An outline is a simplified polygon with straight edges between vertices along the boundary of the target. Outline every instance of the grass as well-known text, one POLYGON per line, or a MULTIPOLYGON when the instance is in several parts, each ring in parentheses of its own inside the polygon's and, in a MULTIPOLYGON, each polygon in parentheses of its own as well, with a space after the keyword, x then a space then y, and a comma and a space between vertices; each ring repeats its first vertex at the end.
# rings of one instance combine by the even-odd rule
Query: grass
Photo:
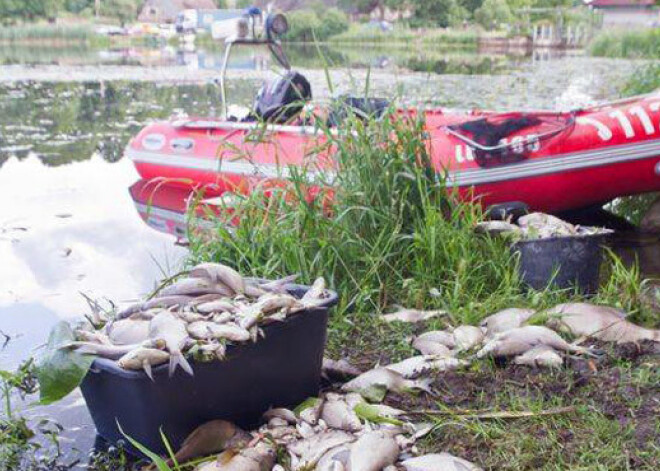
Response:
POLYGON ((589 46, 589 50, 590 54, 595 56, 656 59, 660 57, 660 29, 656 28, 635 31, 633 30, 617 30, 604 32, 595 37, 589 46))
POLYGON ((378 28, 367 28, 363 25, 355 24, 351 24, 350 28, 345 32, 329 38, 328 42, 336 44, 353 44, 358 43, 375 44, 379 43, 388 44, 404 43, 408 45, 416 44, 421 45, 436 46, 440 44, 447 45, 476 47, 480 33, 472 29, 468 30, 446 29, 437 28, 425 30, 421 35, 419 31, 408 28, 396 26, 392 31, 386 32, 382 31, 378 28))
POLYGON ((0 42, 5 42, 9 43, 34 41, 54 41, 52 40, 71 42, 91 42, 95 35, 93 29, 86 25, 78 26, 74 25, 70 26, 63 26, 44 24, 26 24, 24 25, 4 27, 0 28, 0 42))

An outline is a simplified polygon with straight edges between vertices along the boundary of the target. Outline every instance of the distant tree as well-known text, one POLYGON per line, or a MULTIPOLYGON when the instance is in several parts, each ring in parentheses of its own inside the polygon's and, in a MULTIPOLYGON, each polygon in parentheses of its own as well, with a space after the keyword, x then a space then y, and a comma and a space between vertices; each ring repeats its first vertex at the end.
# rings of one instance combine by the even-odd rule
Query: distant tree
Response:
POLYGON ((93 8, 94 0, 65 0, 63 5, 65 10, 69 12, 77 14, 88 8, 93 8))
POLYGON ((483 5, 475 11, 475 20, 485 28, 490 30, 495 29, 500 25, 504 23, 509 23, 513 20, 513 16, 508 4, 505 0, 484 0, 483 5))
POLYGON ((225 9, 228 7, 227 4, 226 0, 214 0, 215 4, 218 9, 225 9))
POLYGON ((122 26, 131 21, 136 19, 142 2, 138 0, 103 0, 100 5, 100 15, 118 19, 122 26))
POLYGON ((414 26, 432 26, 447 27, 459 23, 468 16, 467 10, 460 5, 457 0, 416 0, 413 2, 414 14, 411 23, 414 26))
POLYGON ((459 0, 459 4, 464 8, 471 14, 469 15, 474 15, 475 11, 482 6, 484 0, 459 0))

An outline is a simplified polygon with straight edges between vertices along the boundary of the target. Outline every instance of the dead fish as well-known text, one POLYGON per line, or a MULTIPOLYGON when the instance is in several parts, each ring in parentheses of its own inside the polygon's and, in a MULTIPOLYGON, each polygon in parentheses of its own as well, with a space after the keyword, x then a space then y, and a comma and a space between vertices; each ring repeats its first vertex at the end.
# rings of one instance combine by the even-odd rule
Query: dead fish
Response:
POLYGON ((301 420, 308 424, 313 425, 313 426, 317 424, 321 414, 324 402, 324 400, 320 398, 310 398, 297 408, 298 414, 301 420))
POLYGON ((278 294, 268 293, 262 297, 255 303, 246 307, 237 314, 242 317, 239 323, 241 327, 248 330, 258 323, 264 316, 270 316, 276 312, 288 312, 295 307, 301 306, 298 300, 293 296, 286 294, 278 294))
POLYGON ((265 420, 269 421, 275 418, 278 418, 284 420, 289 424, 297 424, 298 420, 294 412, 288 409, 284 408, 269 408, 262 416, 265 420))
POLYGON ((522 354, 538 345, 546 345, 558 350, 576 353, 589 353, 587 349, 570 344, 552 330, 541 326, 524 326, 500 333, 486 343, 482 349, 477 353, 477 357, 481 358, 488 355, 495 356, 513 356, 522 354))
POLYGON ((357 376, 363 372, 349 363, 346 359, 334 360, 324 357, 322 363, 322 371, 324 376, 329 379, 336 378, 342 380, 357 376))
POLYGON ((233 450, 228 450, 223 452, 217 456, 216 460, 203 464, 196 468, 196 471, 271 471, 275 463, 276 455, 276 451, 274 447, 262 441, 251 447, 245 448, 237 452, 233 450))
POLYGON ((112 345, 112 343, 107 335, 99 331, 89 331, 80 329, 75 331, 76 337, 80 340, 87 342, 91 342, 100 344, 105 345, 112 345))
POLYGON ((554 349, 546 345, 539 345, 516 357, 515 356, 514 363, 518 365, 523 365, 535 367, 550 367, 548 368, 561 367, 563 364, 563 359, 554 349))
POLYGON ((394 322, 400 322, 415 323, 428 320, 435 317, 446 314, 446 311, 438 310, 433 310, 425 311, 413 309, 401 309, 393 313, 386 314, 381 316, 382 320, 387 323, 394 322))
POLYGON ((207 294, 194 297, 193 296, 192 300, 186 305, 194 307, 204 303, 211 302, 222 299, 226 299, 225 295, 214 293, 210 293, 212 294, 207 294))
POLYGON ((213 301, 199 304, 194 308, 200 313, 207 314, 221 312, 235 313, 237 310, 236 306, 230 301, 226 299, 218 299, 213 301))
POLYGON ((568 236, 572 236, 577 234, 577 230, 575 226, 554 216, 547 214, 538 212, 534 212, 523 216, 518 219, 517 223, 527 238, 546 238, 568 236))
POLYGON ((206 321, 207 317, 203 315, 194 312, 188 311, 181 311, 176 313, 176 316, 183 320, 183 321, 187 323, 191 323, 201 321, 206 321))
POLYGON ((424 355, 447 356, 445 357, 452 356, 452 351, 448 347, 441 343, 425 340, 418 338, 413 339, 412 346, 422 354, 424 355))
POLYGON ((310 288, 303 296, 300 301, 304 305, 307 307, 313 307, 322 303, 327 296, 326 285, 325 279, 322 277, 318 277, 314 282, 310 288))
POLYGON ((660 343, 660 330, 649 329, 634 324, 626 320, 624 312, 614 308, 584 303, 569 303, 556 306, 548 311, 549 319, 546 324, 554 329, 566 331, 575 336, 584 336, 617 343, 636 342, 643 340, 653 340, 660 343))
POLYGON ((350 444, 342 444, 327 451, 319 460, 315 469, 317 471, 343 471, 347 470, 351 450, 350 448, 350 444))
POLYGON ((194 299, 193 297, 181 295, 175 296, 163 296, 154 298, 148 301, 134 304, 119 312, 115 317, 115 319, 123 319, 141 311, 143 311, 155 308, 169 308, 175 306, 184 306, 194 299))
POLYGON ((258 285, 262 290, 273 293, 286 293, 286 286, 294 282, 299 276, 297 273, 293 275, 289 275, 280 279, 271 281, 264 282, 260 282, 258 285))
POLYGON ((479 467, 468 461, 445 452, 441 453, 424 455, 404 460, 401 464, 407 471, 483 471, 479 467))
POLYGON ((177 366, 181 366, 184 371, 190 375, 194 375, 192 368, 184 356, 181 350, 189 336, 186 327, 186 323, 176 317, 170 311, 163 311, 151 320, 149 326, 149 336, 153 339, 161 339, 165 341, 166 347, 170 354, 169 375, 172 376, 177 366))
POLYGON ((146 320, 124 319, 112 322, 107 325, 105 331, 112 344, 117 345, 131 345, 143 342, 149 338, 149 327, 150 321, 146 320))
POLYGON ((80 354, 95 355, 104 358, 115 360, 119 359, 134 349, 143 348, 163 349, 165 346, 163 340, 148 340, 139 344, 127 345, 113 345, 101 344, 90 342, 72 342, 61 347, 61 349, 74 350, 80 354))
POLYGON ((329 430, 312 435, 309 437, 292 443, 287 446, 287 450, 295 455, 299 458, 296 469, 302 469, 313 468, 325 453, 329 450, 344 444, 355 441, 354 435, 340 430, 329 430))
POLYGON ((384 468, 395 463, 399 455, 400 451, 395 439, 382 431, 373 431, 361 435, 356 442, 352 444, 347 468, 351 471, 380 471, 384 468))
POLYGON ((224 324, 233 320, 234 316, 228 312, 224 312, 220 313, 214 314, 211 320, 215 323, 218 324, 224 324))
POLYGON ((321 418, 330 428, 352 432, 359 432, 362 428, 362 424, 359 418, 349 405, 343 400, 335 395, 328 394, 322 409, 321 418))
POLYGON ((482 343, 484 339, 484 333, 480 328, 468 325, 463 325, 454 329, 452 334, 455 342, 456 348, 461 351, 467 351, 482 343))
POLYGON ((189 276, 197 278, 204 278, 216 284, 223 284, 232 290, 235 294, 243 294, 245 291, 245 282, 242 276, 237 271, 230 267, 219 263, 202 263, 192 268, 189 273, 189 276))
POLYGON ((170 358, 170 353, 162 350, 150 348, 138 348, 132 350, 120 358, 117 363, 120 368, 131 370, 136 370, 143 369, 149 378, 153 381, 152 366, 156 366, 167 362, 170 358))
POLYGON ((488 221, 482 221, 476 224, 475 228, 475 232, 483 234, 487 233, 492 235, 507 234, 522 234, 521 228, 514 224, 510 223, 506 221, 494 220, 490 220, 488 221))
POLYGON ((531 309, 517 308, 508 308, 491 315, 482 320, 481 327, 485 328, 487 336, 491 337, 496 334, 519 327, 530 318, 534 315, 535 311, 531 309))
POLYGON ((427 355, 422 355, 409 358, 397 363, 384 366, 388 370, 401 374, 404 378, 415 378, 433 372, 439 372, 452 370, 464 365, 469 364, 465 361, 461 360, 452 357, 427 355))
POLYGON ((455 348, 455 340, 453 334, 444 330, 437 330, 433 331, 429 331, 417 336, 415 340, 424 341, 424 342, 428 341, 438 343, 444 345, 449 349, 455 348))
POLYGON ((416 389, 430 392, 430 382, 426 380, 419 380, 415 381, 404 378, 400 373, 384 368, 375 368, 362 374, 341 386, 341 390, 347 392, 357 392, 367 399, 373 400, 373 402, 380 402, 388 391, 400 393, 416 389))
POLYGON ((179 465, 199 457, 203 457, 226 450, 239 450, 245 447, 250 442, 251 438, 249 434, 230 422, 222 420, 214 420, 202 424, 186 437, 181 446, 174 456, 174 461, 170 459, 167 462, 168 466, 172 466, 175 460, 179 465))
POLYGON ((182 278, 165 287, 159 292, 159 296, 192 295, 217 294, 225 296, 233 296, 234 292, 224 284, 214 283, 206 278, 182 278))
POLYGON ((203 321, 188 323, 187 330, 191 337, 202 340, 211 339, 225 339, 234 342, 247 342, 250 338, 250 332, 233 323, 218 324, 214 322, 203 321))

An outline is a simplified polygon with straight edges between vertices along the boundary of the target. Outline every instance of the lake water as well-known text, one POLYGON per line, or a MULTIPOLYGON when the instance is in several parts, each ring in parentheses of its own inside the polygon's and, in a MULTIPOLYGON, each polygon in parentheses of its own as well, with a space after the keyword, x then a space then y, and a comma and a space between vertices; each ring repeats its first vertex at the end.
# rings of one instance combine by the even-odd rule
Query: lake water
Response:
MULTIPOLYGON (((128 190, 139 178, 131 163, 121 157, 126 143, 144 124, 176 114, 216 115, 221 107, 216 80, 222 51, 158 49, 95 50, 0 48, 0 331, 11 339, 0 353, 0 368, 11 369, 45 341, 50 327, 60 319, 74 319, 87 311, 83 295, 125 302, 149 292, 160 278, 177 271, 187 252, 160 220, 145 224, 128 190)), ((546 108, 565 109, 617 97, 620 84, 635 73, 638 61, 596 59, 575 55, 537 54, 531 57, 487 55, 456 51, 415 51, 386 48, 323 50, 333 65, 330 72, 334 92, 330 91, 315 48, 298 48, 292 51, 292 61, 311 81, 315 98, 322 101, 341 93, 364 93, 367 75, 372 95, 398 98, 403 102, 464 108, 527 109, 546 108)), ((231 103, 248 107, 260 82, 274 64, 265 51, 243 51, 229 65, 229 94, 231 103)), ((78 393, 54 407, 30 409, 32 417, 52 416, 66 427, 64 449, 88 450, 93 440, 93 427, 78 393)))

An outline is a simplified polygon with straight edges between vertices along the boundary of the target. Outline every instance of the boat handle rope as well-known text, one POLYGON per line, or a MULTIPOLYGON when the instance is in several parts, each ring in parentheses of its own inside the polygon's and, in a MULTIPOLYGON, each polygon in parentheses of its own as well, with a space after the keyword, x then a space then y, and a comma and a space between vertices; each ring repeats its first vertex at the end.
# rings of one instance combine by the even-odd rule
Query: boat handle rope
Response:
POLYGON ((556 136, 566 131, 570 128, 574 127, 576 121, 574 112, 571 112, 567 121, 564 125, 556 129, 551 130, 544 133, 526 137, 521 141, 514 143, 505 143, 492 146, 485 146, 454 130, 449 126, 442 126, 443 130, 449 134, 459 139, 475 149, 484 152, 502 152, 511 149, 515 146, 523 145, 532 142, 540 142, 556 136))

